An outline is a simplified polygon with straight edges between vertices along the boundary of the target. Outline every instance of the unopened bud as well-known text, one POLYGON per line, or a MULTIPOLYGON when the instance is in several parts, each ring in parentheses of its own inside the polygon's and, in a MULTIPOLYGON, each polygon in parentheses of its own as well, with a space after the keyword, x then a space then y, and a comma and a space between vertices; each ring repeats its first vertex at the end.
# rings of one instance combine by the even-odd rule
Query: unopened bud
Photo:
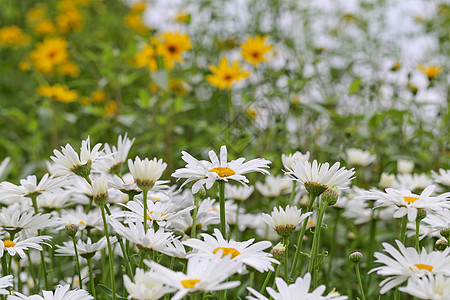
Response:
POLYGON ((274 258, 280 261, 284 258, 285 253, 286 249, 285 245, 279 243, 274 247, 272 248, 270 252, 274 258))
POLYGON ((354 263, 357 264, 361 262, 363 258, 363 257, 362 253, 358 252, 355 252, 349 255, 349 259, 354 263))
POLYGON ((418 212, 416 217, 416 221, 419 221, 425 218, 427 215, 426 209, 422 208, 418 208, 418 212))
POLYGON ((205 199, 207 195, 206 192, 205 188, 202 185, 201 187, 198 191, 198 192, 194 194, 194 196, 196 199, 197 201, 197 199, 201 201, 205 199))
POLYGON ((446 240, 440 239, 436 241, 435 245, 436 249, 440 251, 444 251, 448 246, 448 244, 446 240))
POLYGON ((355 239, 356 236, 355 235, 353 232, 349 232, 347 236, 347 238, 351 240, 355 239))
POLYGON ((316 197, 322 194, 327 188, 327 186, 314 182, 305 182, 304 185, 309 194, 315 195, 316 197))
POLYGON ((325 201, 329 207, 330 206, 336 204, 337 201, 339 197, 339 189, 336 187, 331 187, 333 188, 329 188, 325 191, 323 193, 321 197, 322 197, 322 201, 325 201))
POLYGON ((92 186, 92 190, 91 190, 94 202, 95 203, 99 206, 101 206, 105 205, 108 200, 108 181, 106 177, 102 175, 102 176, 94 180, 93 181, 92 186))
POLYGON ((446 229, 442 229, 440 232, 441 236, 443 236, 448 242, 450 239, 450 228, 444 228, 446 229))
POLYGON ((70 223, 68 223, 65 227, 66 234, 71 237, 75 236, 76 232, 77 234, 78 229, 77 225, 70 223))

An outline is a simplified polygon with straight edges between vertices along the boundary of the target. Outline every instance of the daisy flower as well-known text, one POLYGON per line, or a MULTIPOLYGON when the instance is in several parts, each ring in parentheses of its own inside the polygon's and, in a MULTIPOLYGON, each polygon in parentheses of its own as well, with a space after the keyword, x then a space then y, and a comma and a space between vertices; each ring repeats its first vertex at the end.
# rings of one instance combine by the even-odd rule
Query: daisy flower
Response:
MULTIPOLYGON (((436 183, 439 183, 448 187, 450 187, 450 170, 439 169, 439 173, 435 172, 436 171, 431 171, 432 173, 432 177, 436 183)), ((1 175, 1 171, 0 173, 1 175)))
POLYGON ((345 151, 346 156, 346 161, 351 165, 356 166, 360 166, 364 167, 368 165, 373 162, 376 158, 376 156, 375 155, 371 155, 370 152, 359 149, 354 148, 350 148, 345 151))
POLYGON ((310 153, 309 151, 304 154, 302 152, 298 151, 294 152, 296 153, 286 155, 284 154, 283 153, 281 157, 283 166, 284 166, 287 171, 291 171, 292 165, 292 164, 298 160, 300 160, 304 162, 308 161, 310 157, 310 153))
MULTIPOLYGON (((86 243, 79 239, 77 242, 77 251, 79 256, 86 257, 92 257, 96 253, 101 250, 106 248, 107 244, 106 237, 104 236, 97 242, 93 243, 89 237, 86 243)), ((75 256, 75 251, 74 246, 72 241, 68 242, 63 242, 63 246, 57 245, 56 246, 58 249, 54 252, 61 256, 75 256)), ((110 240, 111 244, 117 242, 117 237, 111 237, 110 240)))
POLYGON ((134 282, 126 275, 123 276, 124 281, 124 285, 129 295, 133 299, 140 300, 159 299, 165 294, 174 292, 176 289, 162 284, 161 282, 154 281, 150 275, 149 276, 150 272, 146 272, 140 268, 136 268, 136 273, 134 277, 134 282))
POLYGON ((349 170, 345 169, 344 167, 340 168, 340 163, 336 162, 333 166, 329 167, 329 163, 320 164, 315 159, 313 162, 297 160, 292 165, 292 170, 286 173, 292 179, 304 184, 309 193, 313 193, 315 195, 319 195, 328 188, 335 186, 341 189, 346 187, 354 177, 355 172, 353 168, 349 170))
POLYGON ((244 201, 248 199, 253 192, 255 187, 251 186, 238 186, 229 184, 225 184, 225 198, 227 199, 231 199, 237 201, 244 201))
POLYGON ((283 193, 287 193, 291 191, 292 185, 292 181, 286 177, 282 176, 275 176, 269 175, 265 177, 265 183, 256 182, 255 187, 264 197, 273 198, 279 197, 283 193))
POLYGON ((243 70, 238 61, 237 60, 233 61, 232 65, 230 66, 226 57, 222 57, 222 58, 217 66, 211 64, 209 67, 213 75, 207 75, 206 80, 212 85, 220 89, 226 89, 230 90, 233 83, 241 80, 242 79, 247 78, 250 74, 250 72, 243 70))
POLYGON ((408 282, 406 287, 400 287, 399 290, 417 298, 426 300, 430 299, 437 300, 450 300, 450 277, 440 274, 434 275, 429 274, 425 277, 420 278, 418 277, 411 278, 408 282))
POLYGON ((188 34, 182 34, 178 32, 167 32, 159 36, 160 42, 156 47, 156 54, 164 58, 165 66, 166 68, 171 69, 174 67, 175 62, 183 63, 185 61, 181 55, 185 52, 191 49, 192 47, 188 34))
POLYGON ((65 210, 61 212, 61 217, 56 220, 57 230, 65 229, 64 228, 66 224, 71 223, 77 225, 80 230, 84 230, 86 227, 93 228, 103 231, 103 223, 101 213, 99 208, 93 209, 86 213, 82 205, 78 205, 75 209, 65 210))
POLYGON ((10 231, 31 230, 43 229, 54 225, 54 220, 52 219, 50 214, 39 214, 35 215, 31 212, 27 212, 21 213, 21 210, 6 208, 2 208, 0 215, 0 227, 6 230, 10 231))
POLYGON ((206 189, 210 189, 216 180, 222 180, 226 181, 231 180, 235 180, 245 185, 249 180, 243 175, 252 172, 259 172, 265 174, 270 174, 265 168, 269 168, 270 161, 260 158, 254 159, 244 163, 245 158, 241 158, 227 162, 227 150, 225 145, 220 148, 220 161, 219 159, 214 151, 209 151, 209 155, 211 162, 205 161, 199 161, 186 152, 182 150, 182 158, 187 164, 185 168, 177 169, 171 176, 179 179, 184 178, 188 179, 181 185, 183 186, 192 181, 196 181, 192 187, 192 192, 196 194, 202 185, 206 184, 206 189))
POLYGON ((8 276, 1 277, 0 280, 0 295, 6 295, 10 293, 9 290, 5 289, 8 287, 12 287, 13 285, 13 276, 11 275, 6 275, 8 276))
POLYGON ((153 261, 144 261, 147 266, 149 266, 152 272, 148 273, 148 277, 153 280, 174 288, 179 291, 170 299, 175 300, 179 300, 189 293, 198 292, 210 292, 234 288, 241 284, 239 281, 233 281, 222 283, 232 275, 238 271, 239 264, 228 257, 223 259, 219 259, 213 256, 212 258, 200 258, 198 257, 190 258, 187 263, 187 271, 185 275, 183 272, 176 272, 153 261))
POLYGON ((55 175, 64 175, 75 174, 82 177, 87 178, 89 175, 91 170, 92 164, 96 162, 102 158, 102 151, 99 151, 101 143, 96 144, 91 151, 90 141, 90 137, 86 138, 88 139, 82 141, 82 144, 80 150, 80 156, 69 143, 65 147, 61 147, 61 151, 55 150, 53 151, 55 156, 51 156, 51 159, 54 163, 53 168, 52 168, 55 175))
POLYGON ((50 291, 42 291, 43 296, 35 295, 30 296, 26 296, 22 294, 17 292, 13 295, 8 295, 8 300, 92 300, 95 298, 86 291, 81 289, 72 290, 68 290, 70 289, 70 285, 63 286, 59 284, 54 292, 50 291))
POLYGON ((46 173, 42 178, 38 184, 37 179, 35 175, 30 175, 25 179, 20 179, 20 185, 16 185, 9 182, 4 182, 0 183, 0 199, 1 199, 13 196, 27 197, 31 197, 39 195, 46 192, 52 191, 63 186, 65 183, 65 178, 55 178, 46 173))
POLYGON ((222 258, 230 256, 232 260, 239 262, 241 265, 244 264, 254 268, 260 272, 264 272, 270 270, 274 270, 271 263, 280 263, 271 257, 272 255, 263 251, 265 249, 269 248, 272 244, 268 241, 262 241, 253 244, 254 238, 244 242, 239 242, 232 240, 227 241, 223 237, 221 233, 218 229, 214 229, 214 237, 205 233, 200 235, 203 237, 204 241, 197 239, 189 239, 183 242, 183 244, 192 248, 197 251, 188 255, 187 257, 213 257, 217 252, 221 252, 222 258))
POLYGON ((428 214, 422 221, 423 223, 429 225, 432 229, 433 227, 433 231, 438 231, 450 228, 450 209, 444 209, 444 210, 440 212, 437 214, 428 214))
POLYGON ((433 184, 433 181, 427 174, 423 173, 421 174, 398 174, 394 180, 392 184, 392 188, 396 189, 401 190, 405 189, 413 191, 414 190, 420 190, 420 191, 433 184))
MULTIPOLYGON (((298 277, 294 283, 289 285, 282 279, 278 277, 275 280, 278 292, 270 287, 265 288, 272 299, 277 300, 305 299, 317 300, 316 299, 326 300, 330 299, 341 300, 349 299, 347 296, 341 296, 337 293, 333 292, 326 296, 323 295, 326 289, 325 285, 321 285, 311 292, 309 292, 310 287, 311 283, 311 277, 310 273, 306 273, 304 277, 298 277)), ((268 300, 268 298, 264 296, 251 287, 246 288, 256 297, 248 296, 247 295, 247 299, 254 300, 268 300)))
POLYGON ((246 42, 240 45, 243 59, 248 62, 252 64, 256 67, 262 62, 266 62, 267 60, 266 53, 271 51, 274 45, 266 44, 267 40, 267 36, 256 35, 255 37, 251 37, 247 38, 246 42))
POLYGON ((117 189, 121 192, 130 196, 134 196, 142 192, 142 191, 137 185, 134 180, 133 176, 129 173, 126 173, 121 179, 119 176, 115 175, 111 176, 109 181, 109 185, 113 188, 117 189))
POLYGON ((10 158, 8 157, 6 157, 0 164, 0 179, 4 174, 6 169, 9 162, 10 162, 10 158))
POLYGON ((37 201, 38 207, 43 209, 50 210, 55 210, 63 208, 71 201, 71 193, 67 191, 60 189, 58 189, 50 193, 45 193, 38 196, 37 201))
POLYGON ((380 284, 381 289, 379 293, 383 294, 412 277, 423 277, 429 274, 439 274, 441 273, 450 276, 450 248, 448 248, 442 252, 434 251, 427 253, 425 249, 423 248, 420 254, 414 248, 410 247, 406 248, 400 241, 396 241, 399 250, 396 249, 391 245, 387 243, 383 243, 384 251, 388 253, 391 257, 383 253, 377 252, 373 255, 378 259, 374 262, 380 263, 385 265, 372 269, 369 273, 374 272, 382 276, 390 276, 382 281, 380 284))
POLYGON ((126 133, 123 138, 119 134, 117 146, 111 146, 107 143, 104 144, 105 159, 99 161, 97 165, 96 164, 96 169, 101 172, 115 174, 121 174, 122 166, 126 160, 131 147, 135 139, 130 140, 126 133))
POLYGON ((266 223, 276 231, 280 236, 285 237, 289 237, 293 232, 296 228, 298 224, 310 216, 312 212, 301 214, 301 209, 299 209, 295 206, 291 207, 288 205, 285 210, 280 206, 279 208, 275 207, 274 208, 270 215, 263 213, 262 217, 266 223))
POLYGON ((412 173, 412 172, 414 168, 414 162, 409 160, 399 159, 397 162, 397 172, 403 174, 412 173))
POLYGON ((130 172, 139 188, 143 190, 150 190, 161 176, 167 165, 162 159, 156 160, 158 159, 154 158, 150 161, 147 157, 143 160, 136 156, 134 163, 131 159, 128 160, 128 164, 130 172))
POLYGON ((40 244, 43 244, 45 240, 49 240, 53 237, 47 236, 41 236, 37 237, 33 237, 19 241, 20 237, 15 237, 14 241, 8 240, 4 240, 0 242, 0 257, 3 257, 5 251, 7 251, 10 256, 13 256, 17 254, 22 258, 26 257, 24 250, 29 250, 29 248, 36 249, 42 252, 43 248, 40 244))

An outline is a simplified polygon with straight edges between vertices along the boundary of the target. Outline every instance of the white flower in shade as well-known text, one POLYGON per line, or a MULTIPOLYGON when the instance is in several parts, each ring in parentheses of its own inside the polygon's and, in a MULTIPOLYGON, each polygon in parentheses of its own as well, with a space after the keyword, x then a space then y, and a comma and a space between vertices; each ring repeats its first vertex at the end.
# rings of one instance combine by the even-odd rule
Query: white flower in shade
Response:
POLYGON ((20 237, 17 237, 13 240, 15 241, 7 240, 0 241, 0 257, 4 257, 3 256, 6 250, 11 257, 17 254, 22 258, 26 257, 24 250, 29 250, 29 248, 36 249, 42 252, 42 246, 39 244, 43 244, 45 240, 49 240, 53 237, 47 236, 40 236, 38 237, 33 237, 19 241, 20 237))
MULTIPOLYGON (((167 221, 175 218, 184 213, 188 212, 195 207, 192 206, 182 209, 170 202, 154 202, 150 200, 147 200, 147 221, 151 223, 156 222, 160 226, 165 226, 167 221)), ((143 202, 134 200, 121 205, 131 211, 119 211, 113 215, 116 218, 120 218, 125 217, 137 221, 142 222, 144 214, 144 207, 143 202)))
POLYGON ((410 295, 420 299, 430 300, 450 300, 450 277, 440 274, 434 275, 428 274, 427 276, 421 277, 417 277, 411 278, 408 282, 406 287, 400 287, 399 290, 410 295))
POLYGON ((381 175, 379 184, 380 188, 385 189, 387 188, 391 188, 395 179, 395 175, 386 173, 383 172, 381 175))
POLYGON ((176 289, 171 287, 166 286, 159 282, 153 280, 149 272, 144 272, 144 270, 137 268, 136 273, 134 277, 134 283, 127 275, 123 275, 125 288, 126 288, 131 299, 142 300, 153 300, 160 299, 164 295, 176 291, 176 289))
POLYGON ((109 217, 109 222, 114 229, 114 231, 129 241, 137 245, 140 249, 148 251, 153 250, 166 254, 168 254, 168 249, 171 243, 175 238, 171 232, 167 232, 162 228, 160 228, 155 232, 154 228, 149 228, 145 234, 144 228, 142 222, 132 222, 130 219, 127 223, 128 227, 126 227, 117 220, 109 217))
MULTIPOLYGON (((295 299, 316 300, 329 300, 327 299, 344 300, 349 298, 346 296, 340 296, 338 293, 334 292, 326 296, 323 295, 326 289, 325 285, 321 285, 311 292, 309 292, 310 287, 311 283, 311 277, 310 273, 306 273, 304 277, 298 277, 294 283, 289 285, 282 279, 278 277, 275 280, 278 292, 268 286, 266 289, 271 298, 275 300, 291 300, 295 299)), ((268 300, 268 298, 264 296, 251 287, 246 288, 256 297, 248 296, 247 295, 247 299, 254 300, 268 300)))
POLYGON ((431 274, 437 275, 441 273, 450 276, 450 248, 448 248, 442 252, 437 251, 433 251, 429 253, 423 248, 420 254, 415 249, 411 247, 406 248, 400 241, 396 241, 399 250, 396 249, 391 245, 387 243, 383 243, 384 251, 388 253, 391 257, 377 251, 374 255, 377 259, 375 262, 380 263, 385 265, 373 269, 368 273, 375 272, 379 275, 384 276, 390 276, 382 281, 380 284, 381 289, 379 293, 383 294, 412 277, 422 277, 431 274))
POLYGON ((309 151, 304 154, 299 151, 294 152, 296 153, 285 155, 286 154, 282 154, 281 159, 282 159, 282 163, 286 170, 290 171, 293 163, 299 160, 303 162, 304 162, 308 161, 310 157, 310 153, 309 151))
POLYGON ((90 173, 91 168, 93 163, 97 162, 101 157, 102 151, 99 151, 101 144, 99 143, 94 146, 91 151, 90 142, 90 137, 86 138, 88 139, 82 141, 82 144, 80 150, 80 155, 73 149, 71 145, 67 144, 65 147, 61 147, 61 152, 55 149, 53 152, 55 156, 51 156, 51 158, 54 163, 52 170, 53 174, 58 175, 62 175, 75 174, 82 177, 87 177, 90 173))
POLYGON ((96 204, 103 205, 105 204, 108 199, 108 181, 107 177, 103 174, 101 176, 93 180, 92 183, 90 190, 92 194, 93 200, 96 204))
POLYGON ((440 212, 437 214, 427 214, 426 218, 423 219, 422 222, 428 225, 432 228, 433 228, 433 231, 439 231, 448 228, 450 228, 450 209, 444 209, 444 210, 440 212))
POLYGON ((397 172, 400 173, 404 174, 408 173, 412 173, 412 172, 414 168, 414 162, 409 160, 399 159, 397 162, 397 172))
POLYGON ((123 193, 127 194, 128 195, 136 195, 142 192, 142 191, 137 185, 134 180, 133 176, 129 173, 128 173, 121 177, 120 179, 120 177, 116 175, 111 176, 109 182, 111 187, 116 189, 123 193))
POLYGON ((126 160, 131 147, 135 139, 130 140, 126 133, 123 138, 119 134, 117 146, 111 146, 105 142, 104 147, 104 151, 106 155, 105 159, 99 161, 96 167, 100 172, 116 174, 121 174, 122 165, 126 160))
MULTIPOLYGON (((431 171, 432 173, 432 177, 436 183, 437 183, 450 187, 450 170, 439 169, 439 173, 434 172, 436 171, 431 171)), ((0 173, 1 175, 1 171, 0 173)))
POLYGON ((128 162, 129 169, 137 185, 142 189, 148 190, 152 188, 162 175, 163 171, 166 169, 167 165, 162 159, 158 159, 154 158, 150 161, 147 157, 143 160, 136 156, 134 163, 130 158, 128 162))
POLYGON ((376 159, 376 155, 371 155, 369 151, 366 151, 359 149, 354 148, 350 148, 346 150, 346 161, 351 165, 356 166, 360 166, 364 167, 370 164, 376 159))
POLYGON ((46 173, 42 178, 38 184, 37 179, 35 175, 31 175, 24 179, 20 179, 20 185, 16 185, 9 182, 4 182, 0 183, 0 199, 3 198, 14 196, 26 197, 37 196, 43 193, 52 191, 59 188, 65 184, 65 178, 55 178, 46 173))
POLYGON ((227 150, 225 145, 220 148, 220 160, 214 151, 209 151, 209 155, 211 162, 205 161, 199 161, 186 152, 182 150, 182 158, 187 164, 185 168, 177 169, 171 176, 179 179, 186 178, 186 180, 181 187, 190 182, 195 181, 194 185, 192 187, 192 192, 197 193, 201 186, 206 185, 206 189, 210 189, 216 180, 222 180, 226 181, 231 180, 235 180, 245 185, 250 181, 243 175, 252 172, 259 172, 265 174, 270 174, 265 168, 269 168, 270 161, 260 158, 254 159, 244 163, 245 158, 241 158, 227 162, 227 150))
POLYGON ((264 272, 270 270, 274 270, 271 263, 280 263, 270 256, 272 255, 263 251, 273 245, 268 241, 263 241, 254 243, 254 238, 244 242, 239 242, 232 240, 227 241, 223 237, 221 233, 218 229, 214 229, 214 237, 208 234, 201 234, 204 240, 204 241, 197 239, 189 239, 183 242, 183 244, 192 248, 197 251, 190 254, 186 257, 212 257, 218 252, 222 252, 222 258, 229 256, 231 256, 232 260, 236 261, 254 268, 260 272, 264 272))
POLYGON ((181 299, 187 294, 199 291, 202 292, 210 292, 234 288, 241 283, 238 281, 223 282, 232 275, 238 271, 239 264, 229 258, 219 259, 214 256, 211 258, 189 258, 187 265, 187 271, 185 275, 183 272, 176 272, 153 261, 144 261, 146 265, 150 267, 151 271, 148 275, 153 280, 174 288, 179 291, 170 299, 175 300, 181 299))
POLYGON ((276 231, 279 235, 283 237, 287 237, 291 235, 296 228, 298 224, 310 216, 312 212, 301 214, 301 210, 294 206, 292 208, 288 205, 285 210, 280 206, 279 208, 275 207, 274 208, 270 215, 263 213, 262 217, 266 223, 276 231))
POLYGON ((59 209, 65 207, 67 203, 71 201, 71 192, 60 189, 58 189, 50 193, 45 193, 38 196, 37 201, 38 207, 44 209, 54 210, 59 209))
POLYGON ((8 157, 6 157, 0 164, 0 179, 4 174, 6 169, 9 162, 10 162, 10 158, 8 157))
POLYGON ((20 210, 7 208, 2 208, 0 215, 0 227, 6 230, 12 231, 21 230, 32 230, 43 229, 54 225, 54 220, 50 219, 52 215, 48 214, 39 214, 35 215, 31 212, 23 212, 22 214, 20 210))
POLYGON ((238 186, 229 184, 225 184, 225 198, 227 199, 231 199, 237 201, 244 201, 248 199, 253 192, 255 187, 251 186, 238 186))
POLYGON ((5 288, 9 287, 12 287, 13 285, 13 276, 11 275, 6 275, 8 276, 1 277, 0 280, 0 295, 5 295, 11 293, 5 288))
POLYGON ((57 230, 63 229, 69 222, 73 224, 77 225, 80 230, 84 230, 87 227, 92 229, 93 228, 103 231, 103 222, 100 210, 100 208, 92 209, 87 213, 84 208, 80 205, 74 208, 76 209, 65 210, 61 212, 61 217, 55 222, 58 227, 57 230))
POLYGON ((280 176, 275 176, 269 175, 265 177, 265 183, 257 182, 255 185, 256 188, 264 197, 273 198, 279 197, 282 193, 291 192, 292 181, 288 177, 280 176))
POLYGON ((320 164, 315 160, 311 163, 308 161, 305 162, 298 160, 292 164, 292 170, 285 173, 293 179, 303 184, 310 194, 312 192, 317 195, 320 194, 328 188, 335 186, 340 189, 345 188, 352 180, 355 173, 353 168, 348 170, 343 167, 339 168, 341 163, 337 162, 330 168, 328 163, 320 164))
POLYGON ((420 191, 433 184, 433 181, 427 174, 424 173, 420 174, 398 174, 392 184, 392 188, 402 190, 402 189, 413 190, 420 190, 420 191))
MULTIPOLYGON (((80 238, 77 242, 77 249, 78 255, 85 257, 88 256, 92 256, 99 251, 106 248, 107 244, 106 237, 102 237, 99 241, 94 243, 88 238, 87 242, 83 242, 80 238)), ((75 251, 74 246, 72 241, 68 242, 63 242, 63 246, 57 245, 56 246, 58 249, 54 252, 61 256, 75 256, 75 251)), ((117 242, 117 237, 110 237, 111 244, 117 242)))
POLYGON ((376 200, 375 207, 395 207, 396 210, 393 216, 395 218, 401 218, 406 215, 408 216, 408 220, 413 223, 416 219, 418 209, 424 209, 428 212, 432 213, 441 211, 445 208, 450 208, 450 193, 446 193, 435 197, 430 196, 434 190, 435 186, 431 185, 426 188, 420 195, 413 194, 411 191, 405 190, 397 190, 389 188, 385 190, 387 192, 383 192, 376 190, 370 190, 366 195, 357 197, 359 198, 376 200))
POLYGON ((16 292, 12 295, 9 295, 7 299, 10 300, 92 300, 95 298, 86 291, 82 289, 70 290, 70 285, 63 286, 59 284, 54 292, 50 291, 42 291, 43 296, 35 295, 30 296, 26 296, 20 293, 16 292))

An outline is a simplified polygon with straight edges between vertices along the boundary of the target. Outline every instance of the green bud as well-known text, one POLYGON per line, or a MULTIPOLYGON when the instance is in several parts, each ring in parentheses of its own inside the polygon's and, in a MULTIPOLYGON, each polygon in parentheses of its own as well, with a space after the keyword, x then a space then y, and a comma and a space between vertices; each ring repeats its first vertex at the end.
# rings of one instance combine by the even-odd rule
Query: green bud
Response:
POLYGON ((440 232, 441 236, 443 236, 447 241, 450 240, 450 228, 444 228, 446 229, 442 229, 440 232))
POLYGON ((70 223, 68 223, 65 227, 66 234, 71 237, 74 237, 78 230, 78 229, 77 225, 70 223))
POLYGON ((436 241, 435 245, 436 249, 440 251, 444 251, 448 246, 448 244, 446 240, 440 239, 436 241))
POLYGON ((322 196, 322 200, 326 202, 328 206, 335 205, 339 197, 339 189, 336 187, 331 187, 333 188, 329 188, 323 192, 322 196))
POLYGON ((316 197, 323 193, 327 188, 327 186, 314 182, 305 182, 304 185, 309 194, 315 195, 316 197))
POLYGON ((356 264, 360 263, 363 259, 363 257, 362 253, 358 252, 355 252, 349 255, 349 259, 354 263, 356 264))
POLYGON ((426 209, 422 208, 419 208, 418 211, 416 219, 416 221, 419 221, 425 218, 427 215, 426 209))
POLYGON ((285 253, 286 249, 285 245, 281 243, 279 243, 274 247, 272 248, 270 252, 274 258, 280 261, 284 258, 285 253))

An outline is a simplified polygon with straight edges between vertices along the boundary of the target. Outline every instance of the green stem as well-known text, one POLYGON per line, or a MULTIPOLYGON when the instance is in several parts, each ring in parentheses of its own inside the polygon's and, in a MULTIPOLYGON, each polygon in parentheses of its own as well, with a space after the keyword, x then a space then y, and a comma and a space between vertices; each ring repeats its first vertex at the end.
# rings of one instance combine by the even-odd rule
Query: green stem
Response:
POLYGON ((271 275, 273 272, 274 271, 270 270, 269 271, 267 274, 262 287, 261 286, 260 293, 263 294, 264 292, 264 291, 266 288, 270 279, 271 275))
POLYGON ((416 225, 415 240, 415 248, 418 253, 420 249, 419 233, 420 227, 420 225, 421 219, 417 219, 416 221, 416 225))
POLYGON ((36 287, 37 287, 37 283, 36 278, 35 269, 31 259, 31 256, 29 252, 27 252, 27 254, 29 265, 30 274, 33 281, 33 287, 34 285, 33 292, 36 287))
MULTIPOLYGON (((249 284, 248 286, 252 287, 253 285, 255 273, 255 271, 251 271, 253 272, 250 272, 249 284)), ((250 293, 249 294, 250 296, 250 293)))
POLYGON ((278 264, 277 268, 275 272, 274 280, 273 281, 272 288, 274 289, 276 285, 275 278, 277 278, 279 275, 281 268, 281 264, 278 264))
POLYGON ((8 275, 7 258, 6 253, 4 253, 4 254, 1 258, 2 271, 3 275, 3 276, 7 276, 8 275))
POLYGON ((289 280, 288 265, 288 256, 289 240, 288 238, 284 238, 285 251, 284 256, 284 272, 285 282, 289 284, 289 280))
POLYGON ((355 264, 355 266, 358 282, 359 286, 362 299, 363 300, 365 300, 365 295, 362 283, 359 267, 359 264, 355 264))
POLYGON ((320 243, 320 235, 323 217, 326 209, 327 205, 324 200, 322 201, 319 208, 318 213, 317 223, 314 232, 313 242, 311 252, 311 258, 308 267, 308 271, 313 277, 312 272, 319 266, 316 266, 320 243))
POLYGON ((114 265, 114 258, 110 241, 107 224, 104 205, 100 205, 104 225, 105 235, 107 240, 108 252, 109 262, 111 281, 112 295, 114 300, 118 299, 117 298, 115 286, 114 265))
POLYGON ((236 213, 235 232, 235 239, 238 240, 239 240, 239 216, 241 204, 242 203, 241 201, 237 201, 237 208, 236 213))
POLYGON ((191 238, 196 238, 197 236, 196 228, 197 218, 198 208, 200 200, 200 197, 196 195, 194 195, 194 207, 195 205, 193 212, 192 219, 191 234, 191 238))
POLYGON ((330 253, 329 258, 330 256, 328 267, 328 271, 330 278, 333 272, 332 266, 333 258, 333 257, 335 254, 336 249, 337 229, 342 210, 341 208, 336 208, 336 213, 335 215, 333 227, 331 244, 330 253))
POLYGON ((78 273, 79 283, 80 289, 82 289, 82 280, 80 266, 79 258, 77 248, 76 242, 75 235, 72 235, 72 240, 74 245, 75 257, 75 266, 78 273))
POLYGON ((97 299, 96 294, 96 292, 94 278, 92 264, 92 258, 88 257, 87 260, 89 273, 90 291, 94 298, 95 299, 97 299))
POLYGON ((219 192, 220 212, 220 230, 225 240, 227 239, 226 232, 226 226, 225 207, 225 182, 222 180, 220 180, 219 183, 219 192))
MULTIPOLYGON (((298 260, 300 256, 300 250, 302 247, 303 240, 308 222, 309 217, 308 219, 307 217, 304 221, 302 228, 298 237, 295 254, 294 253, 294 258, 293 262, 289 276, 292 279, 297 265, 298 260)), ((312 194, 310 194, 310 198, 307 205, 307 209, 306 213, 311 211, 315 200, 316 199, 316 195, 312 194)))
POLYGON ((405 244, 406 240, 406 232, 408 220, 406 214, 402 219, 401 228, 400 237, 400 241, 406 246, 405 244))
POLYGON ((143 190, 143 203, 144 207, 143 218, 144 232, 147 233, 148 224, 147 219, 147 215, 148 203, 147 205, 148 190, 143 190))
POLYGON ((296 180, 292 181, 292 188, 289 200, 289 205, 292 206, 293 204, 293 200, 295 196, 297 182, 295 181, 296 180))
POLYGON ((127 274, 130 278, 130 279, 133 278, 133 274, 131 266, 129 257, 123 242, 122 238, 119 237, 118 240, 120 246, 122 251, 125 262, 127 274))

